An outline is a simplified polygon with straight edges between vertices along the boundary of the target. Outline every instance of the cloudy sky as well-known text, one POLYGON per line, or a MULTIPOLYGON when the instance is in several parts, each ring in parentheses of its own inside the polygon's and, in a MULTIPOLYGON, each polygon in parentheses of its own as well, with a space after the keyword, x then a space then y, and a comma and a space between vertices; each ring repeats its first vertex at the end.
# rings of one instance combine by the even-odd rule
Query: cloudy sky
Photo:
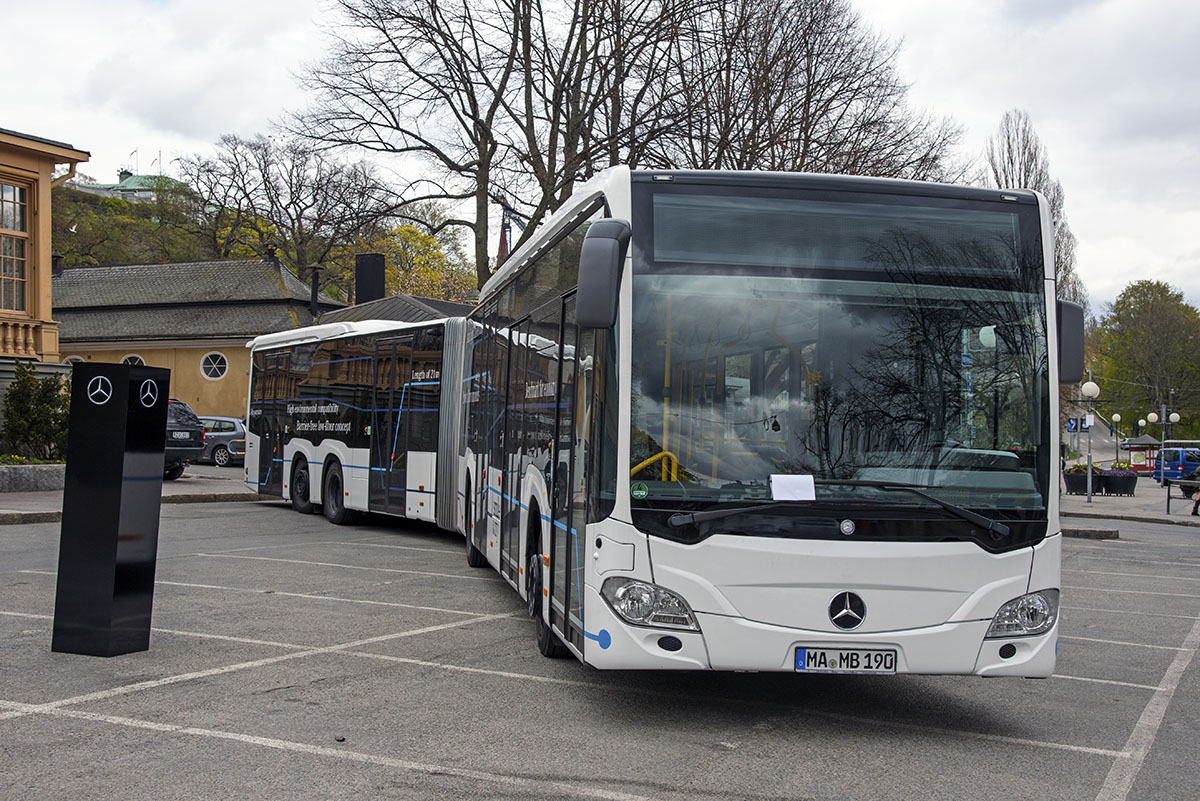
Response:
MULTIPOLYGON (((1006 109, 1025 108, 1049 153, 1052 171, 1065 187, 1067 217, 1079 240, 1079 270, 1098 312, 1131 280, 1150 277, 1174 284, 1194 304, 1200 304, 1200 73, 1191 50, 1200 38, 1200 4, 1175 0, 851 0, 875 29, 903 43, 899 64, 915 105, 963 125, 963 154, 979 157, 1006 109)), ((157 173, 159 152, 169 175, 173 157, 206 150, 223 132, 251 135, 305 100, 292 76, 321 53, 324 15, 322 0, 0 0, 0 14, 12 29, 37 33, 7 40, 6 61, 30 66, 8 82, 0 126, 65 142, 92 153, 82 172, 111 182, 123 165, 157 173)))

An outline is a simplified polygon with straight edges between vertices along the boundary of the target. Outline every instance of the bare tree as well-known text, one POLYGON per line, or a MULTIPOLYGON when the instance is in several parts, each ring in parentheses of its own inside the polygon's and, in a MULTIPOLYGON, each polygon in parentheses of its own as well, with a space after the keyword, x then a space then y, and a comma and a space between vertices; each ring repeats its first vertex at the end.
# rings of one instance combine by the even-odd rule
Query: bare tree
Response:
POLYGON ((314 104, 293 120, 293 130, 327 146, 353 146, 414 159, 402 166, 421 175, 405 188, 407 201, 437 200, 474 211, 445 219, 443 226, 465 226, 473 232, 476 275, 481 285, 491 274, 487 250, 489 200, 498 197, 528 218, 524 238, 568 196, 574 184, 606 166, 800 170, 943 179, 954 176, 948 154, 959 133, 953 125, 911 112, 894 68, 896 47, 866 28, 845 0, 370 0, 336 0, 342 19, 328 58, 306 75, 314 104))
POLYGON ((957 179, 962 172, 949 155, 961 132, 953 123, 914 112, 907 107, 907 87, 895 73, 897 46, 868 28, 846 0, 737 0, 712 8, 686 36, 678 37, 674 63, 678 74, 678 114, 687 121, 669 138, 661 159, 679 166, 720 169, 761 169, 856 174, 943 180, 957 179))
POLYGON ((573 0, 549 4, 539 0, 530 4, 530 15, 518 20, 520 51, 519 88, 504 103, 516 135, 511 159, 500 168, 501 195, 515 201, 529 221, 522 239, 532 235, 538 221, 568 198, 574 183, 609 165, 642 165, 656 141, 684 120, 671 115, 673 87, 672 50, 682 31, 715 4, 715 0, 573 0))
POLYGON ((306 85, 315 94, 311 107, 296 116, 292 129, 320 142, 337 146, 352 145, 376 152, 414 157, 422 174, 407 187, 406 201, 439 200, 457 204, 472 200, 474 218, 448 217, 444 224, 465 226, 473 231, 476 274, 481 285, 490 273, 487 255, 489 190, 496 162, 506 151, 502 100, 511 89, 518 53, 517 19, 529 16, 530 0, 337 0, 344 23, 334 35, 330 55, 307 74, 306 85))
POLYGON ((1055 250, 1055 274, 1059 297, 1089 307, 1087 292, 1076 270, 1076 239, 1067 222, 1065 212, 1065 194, 1060 182, 1052 177, 1047 150, 1035 131, 1029 113, 1020 109, 1012 109, 1004 114, 996 135, 987 139, 985 153, 990 183, 999 188, 1030 189, 1042 193, 1047 199, 1054 228, 1055 250))
POLYGON ((397 205, 391 191, 368 162, 346 163, 297 139, 277 140, 260 135, 250 140, 227 134, 220 139, 213 157, 192 156, 181 160, 183 175, 192 180, 199 197, 199 224, 218 256, 229 257, 239 244, 263 256, 276 248, 285 262, 293 266, 301 278, 307 278, 311 267, 323 265, 338 248, 353 240, 359 233, 393 214, 397 205))

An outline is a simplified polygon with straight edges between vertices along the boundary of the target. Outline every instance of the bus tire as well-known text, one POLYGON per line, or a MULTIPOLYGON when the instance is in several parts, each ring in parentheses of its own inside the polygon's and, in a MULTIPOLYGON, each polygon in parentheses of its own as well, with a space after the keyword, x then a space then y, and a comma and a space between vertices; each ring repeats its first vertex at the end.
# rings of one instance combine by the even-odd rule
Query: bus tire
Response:
POLYGON ((561 658, 567 656, 570 652, 546 622, 542 613, 543 592, 542 571, 542 560, 540 554, 534 553, 531 557, 527 573, 528 601, 529 611, 535 622, 537 646, 540 653, 546 658, 561 658))
POLYGON ((345 496, 344 484, 341 466, 335 461, 329 464, 326 469, 323 484, 323 510, 326 518, 336 525, 344 525, 352 522, 354 516, 352 511, 346 508, 344 500, 345 496))
POLYGON ((293 463, 292 473, 290 484, 291 504, 294 510, 302 514, 309 514, 313 512, 314 506, 311 500, 311 476, 307 460, 301 456, 297 456, 293 463))
POLYGON ((474 522, 472 518, 471 489, 468 481, 466 492, 464 525, 467 547, 467 565, 473 568, 486 567, 487 563, 486 557, 475 545, 473 539, 474 522))

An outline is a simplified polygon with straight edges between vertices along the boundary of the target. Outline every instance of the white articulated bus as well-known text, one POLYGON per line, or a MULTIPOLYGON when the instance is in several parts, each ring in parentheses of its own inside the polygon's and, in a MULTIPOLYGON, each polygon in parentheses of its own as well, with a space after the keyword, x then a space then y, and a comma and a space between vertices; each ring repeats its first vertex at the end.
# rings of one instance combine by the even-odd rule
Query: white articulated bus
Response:
POLYGON ((542 654, 572 654, 598 668, 1050 676, 1055 664, 1060 576, 1058 383, 1078 380, 1082 370, 1082 312, 1055 299, 1052 232, 1045 200, 1034 193, 874 179, 773 173, 641 172, 614 167, 588 182, 490 280, 468 320, 446 322, 445 357, 460 377, 442 387, 443 435, 437 446, 438 506, 454 504, 436 522, 466 534, 468 563, 494 566, 530 604, 542 654))

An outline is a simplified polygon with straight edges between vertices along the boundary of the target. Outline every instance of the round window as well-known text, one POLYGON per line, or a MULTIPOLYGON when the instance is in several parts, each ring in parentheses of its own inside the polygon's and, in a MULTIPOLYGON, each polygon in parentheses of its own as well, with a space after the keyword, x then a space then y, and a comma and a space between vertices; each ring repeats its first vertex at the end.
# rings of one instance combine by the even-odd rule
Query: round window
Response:
POLYGON ((220 380, 225 376, 228 370, 228 362, 226 357, 222 354, 218 352, 210 352, 203 357, 201 366, 202 372, 207 379, 212 380, 220 380))
POLYGON ((76 355, 72 355, 66 357, 61 363, 66 364, 83 363, 85 360, 81 357, 76 355))
POLYGON ((145 366, 145 361, 141 356, 136 354, 128 354, 121 359, 121 364, 133 366, 145 366))

